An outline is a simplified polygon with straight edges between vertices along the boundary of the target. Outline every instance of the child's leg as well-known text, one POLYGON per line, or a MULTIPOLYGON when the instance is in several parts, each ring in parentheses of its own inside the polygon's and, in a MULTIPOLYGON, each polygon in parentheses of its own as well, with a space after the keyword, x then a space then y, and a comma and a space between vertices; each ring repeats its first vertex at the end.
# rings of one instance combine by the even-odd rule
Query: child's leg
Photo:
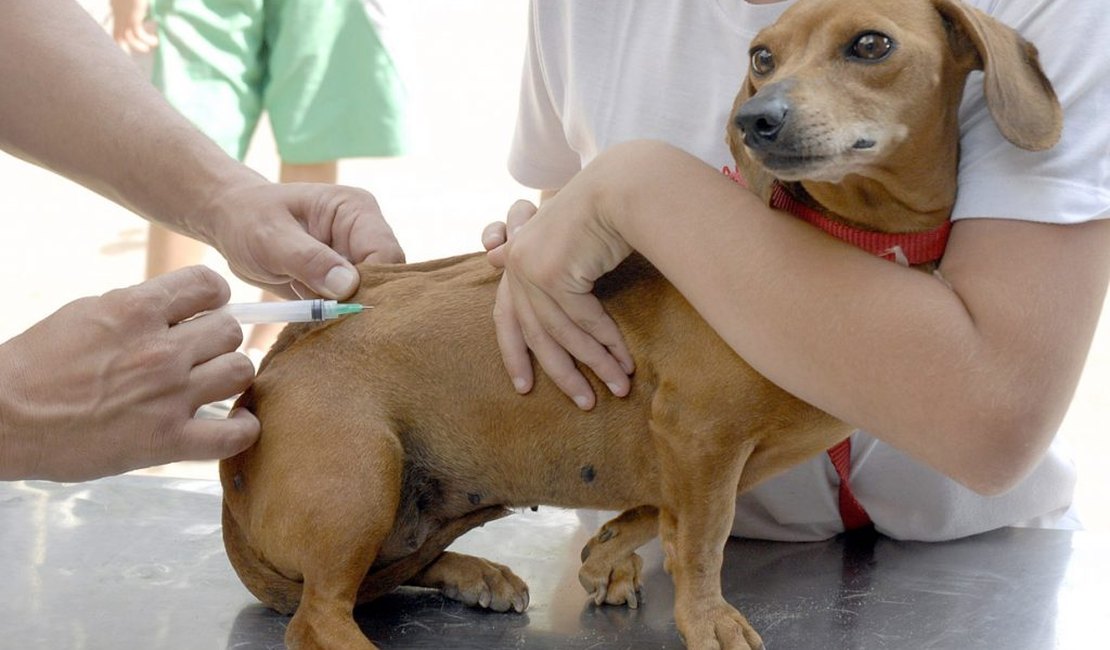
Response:
POLYGON ((148 234, 145 277, 149 279, 165 273, 202 262, 207 249, 206 245, 198 241, 171 231, 161 226, 152 223, 149 227, 148 234))
POLYGON ((299 182, 336 183, 338 165, 336 160, 326 162, 303 164, 296 164, 282 161, 280 172, 280 181, 284 183, 299 182))

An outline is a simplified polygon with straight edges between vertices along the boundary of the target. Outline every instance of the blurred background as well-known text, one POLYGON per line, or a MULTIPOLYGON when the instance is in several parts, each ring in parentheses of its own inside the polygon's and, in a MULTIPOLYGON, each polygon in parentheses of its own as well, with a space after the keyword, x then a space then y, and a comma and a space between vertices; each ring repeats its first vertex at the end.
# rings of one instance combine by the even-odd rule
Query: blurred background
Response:
MULTIPOLYGON (((401 57, 414 111, 411 121, 417 149, 402 158, 343 160, 339 167, 339 182, 367 189, 375 195, 411 262, 479 250, 481 227, 503 217, 509 205, 520 197, 535 200, 536 193, 513 182, 505 167, 516 111, 517 90, 526 32, 527 2, 498 0, 406 0, 396 31, 402 43, 401 57)), ((0 341, 10 339, 72 299, 138 283, 143 279, 147 224, 143 219, 72 183, 0 152, 0 212, 5 222, 0 234, 0 276, 9 298, 0 309, 0 341)), ((1110 533, 1110 343, 1110 318, 1104 317, 1074 402, 1060 434, 1072 445, 1080 476, 1077 502, 1086 527, 1110 533)), ((278 161, 267 123, 257 129, 246 163, 272 179, 277 177, 278 161)), ((152 471, 163 474, 210 478, 215 476, 215 463, 179 463, 152 471)), ((214 253, 205 262, 225 274, 233 287, 233 300, 256 301, 258 291, 237 281, 214 253)), ((96 19, 107 24, 108 0, 80 0, 96 19)))

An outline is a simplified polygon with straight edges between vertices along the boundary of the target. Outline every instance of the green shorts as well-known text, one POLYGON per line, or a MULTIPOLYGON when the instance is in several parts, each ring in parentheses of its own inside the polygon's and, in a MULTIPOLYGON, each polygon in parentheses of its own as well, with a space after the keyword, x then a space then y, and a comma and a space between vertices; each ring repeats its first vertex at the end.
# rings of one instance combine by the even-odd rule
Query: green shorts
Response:
POLYGON ((398 155, 406 148, 403 118, 405 91, 395 66, 361 0, 154 0, 151 13, 158 27, 159 42, 154 63, 153 81, 171 103, 230 154, 243 160, 262 111, 267 112, 282 161, 304 165, 344 158, 398 155))

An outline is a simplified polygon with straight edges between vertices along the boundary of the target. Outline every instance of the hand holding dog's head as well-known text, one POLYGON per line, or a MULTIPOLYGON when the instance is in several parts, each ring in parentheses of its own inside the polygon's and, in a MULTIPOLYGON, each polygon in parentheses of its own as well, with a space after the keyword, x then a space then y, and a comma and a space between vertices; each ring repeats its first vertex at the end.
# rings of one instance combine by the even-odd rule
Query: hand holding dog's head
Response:
POLYGON ((1016 146, 1032 150, 1048 149, 1059 138, 1063 113, 1039 64, 1036 49, 1013 30, 957 0, 803 0, 784 12, 779 21, 760 32, 752 42, 748 75, 734 105, 726 139, 739 165, 788 181, 819 181, 837 183, 850 173, 881 180, 894 157, 911 158, 915 164, 954 164, 958 129, 956 115, 968 72, 983 69, 986 100, 1002 134, 1016 146), (938 145, 953 150, 942 154, 934 152, 938 145))

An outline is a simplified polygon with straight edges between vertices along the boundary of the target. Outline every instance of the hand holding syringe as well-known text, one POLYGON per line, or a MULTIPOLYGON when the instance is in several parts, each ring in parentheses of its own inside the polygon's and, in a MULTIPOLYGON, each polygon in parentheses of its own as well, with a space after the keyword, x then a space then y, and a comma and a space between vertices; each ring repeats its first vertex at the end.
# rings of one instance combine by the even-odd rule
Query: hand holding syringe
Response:
POLYGON ((344 315, 357 314, 370 307, 360 304, 340 303, 335 300, 312 299, 306 300, 248 303, 231 303, 217 310, 228 312, 242 324, 301 322, 320 322, 335 319, 344 315))

